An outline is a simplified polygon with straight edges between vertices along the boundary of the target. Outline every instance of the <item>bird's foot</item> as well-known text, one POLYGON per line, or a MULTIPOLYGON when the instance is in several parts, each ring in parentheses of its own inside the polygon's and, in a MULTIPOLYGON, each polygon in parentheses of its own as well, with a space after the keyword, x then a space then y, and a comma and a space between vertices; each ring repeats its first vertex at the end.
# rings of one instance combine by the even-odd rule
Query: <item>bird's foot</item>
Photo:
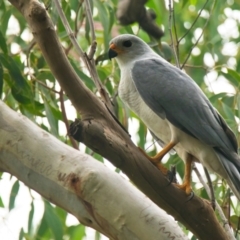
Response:
POLYGON ((175 184, 176 186, 184 191, 185 191, 185 192, 188 196, 192 191, 191 187, 190 182, 185 182, 182 184, 175 184))
POLYGON ((138 147, 139 149, 146 158, 154 165, 165 175, 166 175, 170 172, 169 171, 166 167, 165 168, 161 162, 162 157, 155 158, 157 157, 155 156, 156 157, 151 157, 147 155, 145 151, 139 147, 138 147))

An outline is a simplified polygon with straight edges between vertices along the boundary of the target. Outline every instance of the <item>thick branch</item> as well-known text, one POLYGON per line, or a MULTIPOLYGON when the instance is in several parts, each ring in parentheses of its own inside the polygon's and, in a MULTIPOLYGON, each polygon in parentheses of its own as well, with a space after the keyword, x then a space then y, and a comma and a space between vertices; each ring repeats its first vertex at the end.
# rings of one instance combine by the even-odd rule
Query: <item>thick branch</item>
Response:
POLYGON ((88 90, 78 78, 69 63, 64 53, 54 30, 54 27, 42 6, 35 0, 10 0, 11 3, 21 11, 28 22, 34 35, 35 39, 52 71, 55 76, 73 104, 81 113, 82 117, 81 130, 83 142, 97 152, 108 159, 114 164, 122 169, 134 183, 141 190, 154 202, 180 221, 200 239, 209 240, 215 239, 222 240, 226 240, 227 238, 223 229, 219 224, 209 203, 195 196, 189 201, 185 193, 173 185, 149 162, 132 142, 124 130, 119 126, 96 96, 88 90))
POLYGON ((133 240, 156 239, 157 235, 159 239, 168 240, 172 239, 181 240, 187 240, 187 238, 175 221, 118 174, 109 170, 101 163, 97 161, 90 156, 82 153, 72 148, 61 142, 37 126, 25 117, 15 112, 0 101, 0 168, 14 175, 28 186, 34 189, 47 199, 68 211, 78 218, 81 223, 91 227, 101 232, 112 239, 133 240))
POLYGON ((145 31, 151 36, 157 39, 160 39, 164 34, 162 30, 155 22, 155 18, 156 18, 155 14, 153 10, 149 11, 147 11, 144 5, 147 1, 148 0, 118 0, 117 12, 116 14, 119 21, 122 25, 128 25, 134 23, 134 22, 138 22, 141 28, 145 31))

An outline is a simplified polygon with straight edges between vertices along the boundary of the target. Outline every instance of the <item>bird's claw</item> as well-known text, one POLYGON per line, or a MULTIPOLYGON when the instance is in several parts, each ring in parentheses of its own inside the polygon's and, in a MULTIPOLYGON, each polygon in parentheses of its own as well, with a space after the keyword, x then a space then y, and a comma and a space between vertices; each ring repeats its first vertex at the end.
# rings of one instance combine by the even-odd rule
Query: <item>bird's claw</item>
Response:
POLYGON ((169 182, 167 185, 168 186, 172 183, 177 184, 176 172, 176 168, 174 164, 173 167, 172 165, 170 171, 169 169, 167 175, 169 182))
POLYGON ((186 203, 193 199, 194 195, 194 192, 191 190, 190 194, 185 202, 186 203))
POLYGON ((184 182, 182 185, 176 184, 177 187, 181 189, 188 195, 189 195, 187 198, 186 202, 188 202, 194 197, 194 193, 191 188, 191 186, 189 182, 184 182))

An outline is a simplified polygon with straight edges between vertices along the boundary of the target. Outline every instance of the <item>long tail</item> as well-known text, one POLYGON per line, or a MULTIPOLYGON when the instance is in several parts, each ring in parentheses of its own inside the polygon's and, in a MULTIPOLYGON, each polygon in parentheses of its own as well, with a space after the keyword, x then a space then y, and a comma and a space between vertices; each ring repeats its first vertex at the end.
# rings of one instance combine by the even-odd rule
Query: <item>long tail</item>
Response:
POLYGON ((227 180, 228 184, 240 202, 240 159, 238 155, 234 153, 228 155, 229 158, 230 156, 232 161, 230 161, 225 155, 222 151, 220 151, 216 150, 216 152, 222 165, 224 168, 228 176, 227 180))

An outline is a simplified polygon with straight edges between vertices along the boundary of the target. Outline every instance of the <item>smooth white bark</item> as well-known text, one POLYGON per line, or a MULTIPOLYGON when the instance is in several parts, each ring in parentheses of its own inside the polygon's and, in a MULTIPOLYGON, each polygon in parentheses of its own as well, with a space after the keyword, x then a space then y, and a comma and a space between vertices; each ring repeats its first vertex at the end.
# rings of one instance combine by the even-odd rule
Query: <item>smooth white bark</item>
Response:
POLYGON ((0 101, 0 169, 12 174, 22 181, 28 186, 38 192, 47 199, 68 211, 78 218, 81 223, 96 229, 112 239, 132 240, 136 240, 140 239, 145 240, 157 239, 166 240, 172 239, 177 240, 183 240, 188 239, 174 220, 145 196, 137 189, 115 172, 111 171, 101 163, 91 157, 72 148, 61 142, 40 128, 35 124, 21 114, 15 112, 0 101))

